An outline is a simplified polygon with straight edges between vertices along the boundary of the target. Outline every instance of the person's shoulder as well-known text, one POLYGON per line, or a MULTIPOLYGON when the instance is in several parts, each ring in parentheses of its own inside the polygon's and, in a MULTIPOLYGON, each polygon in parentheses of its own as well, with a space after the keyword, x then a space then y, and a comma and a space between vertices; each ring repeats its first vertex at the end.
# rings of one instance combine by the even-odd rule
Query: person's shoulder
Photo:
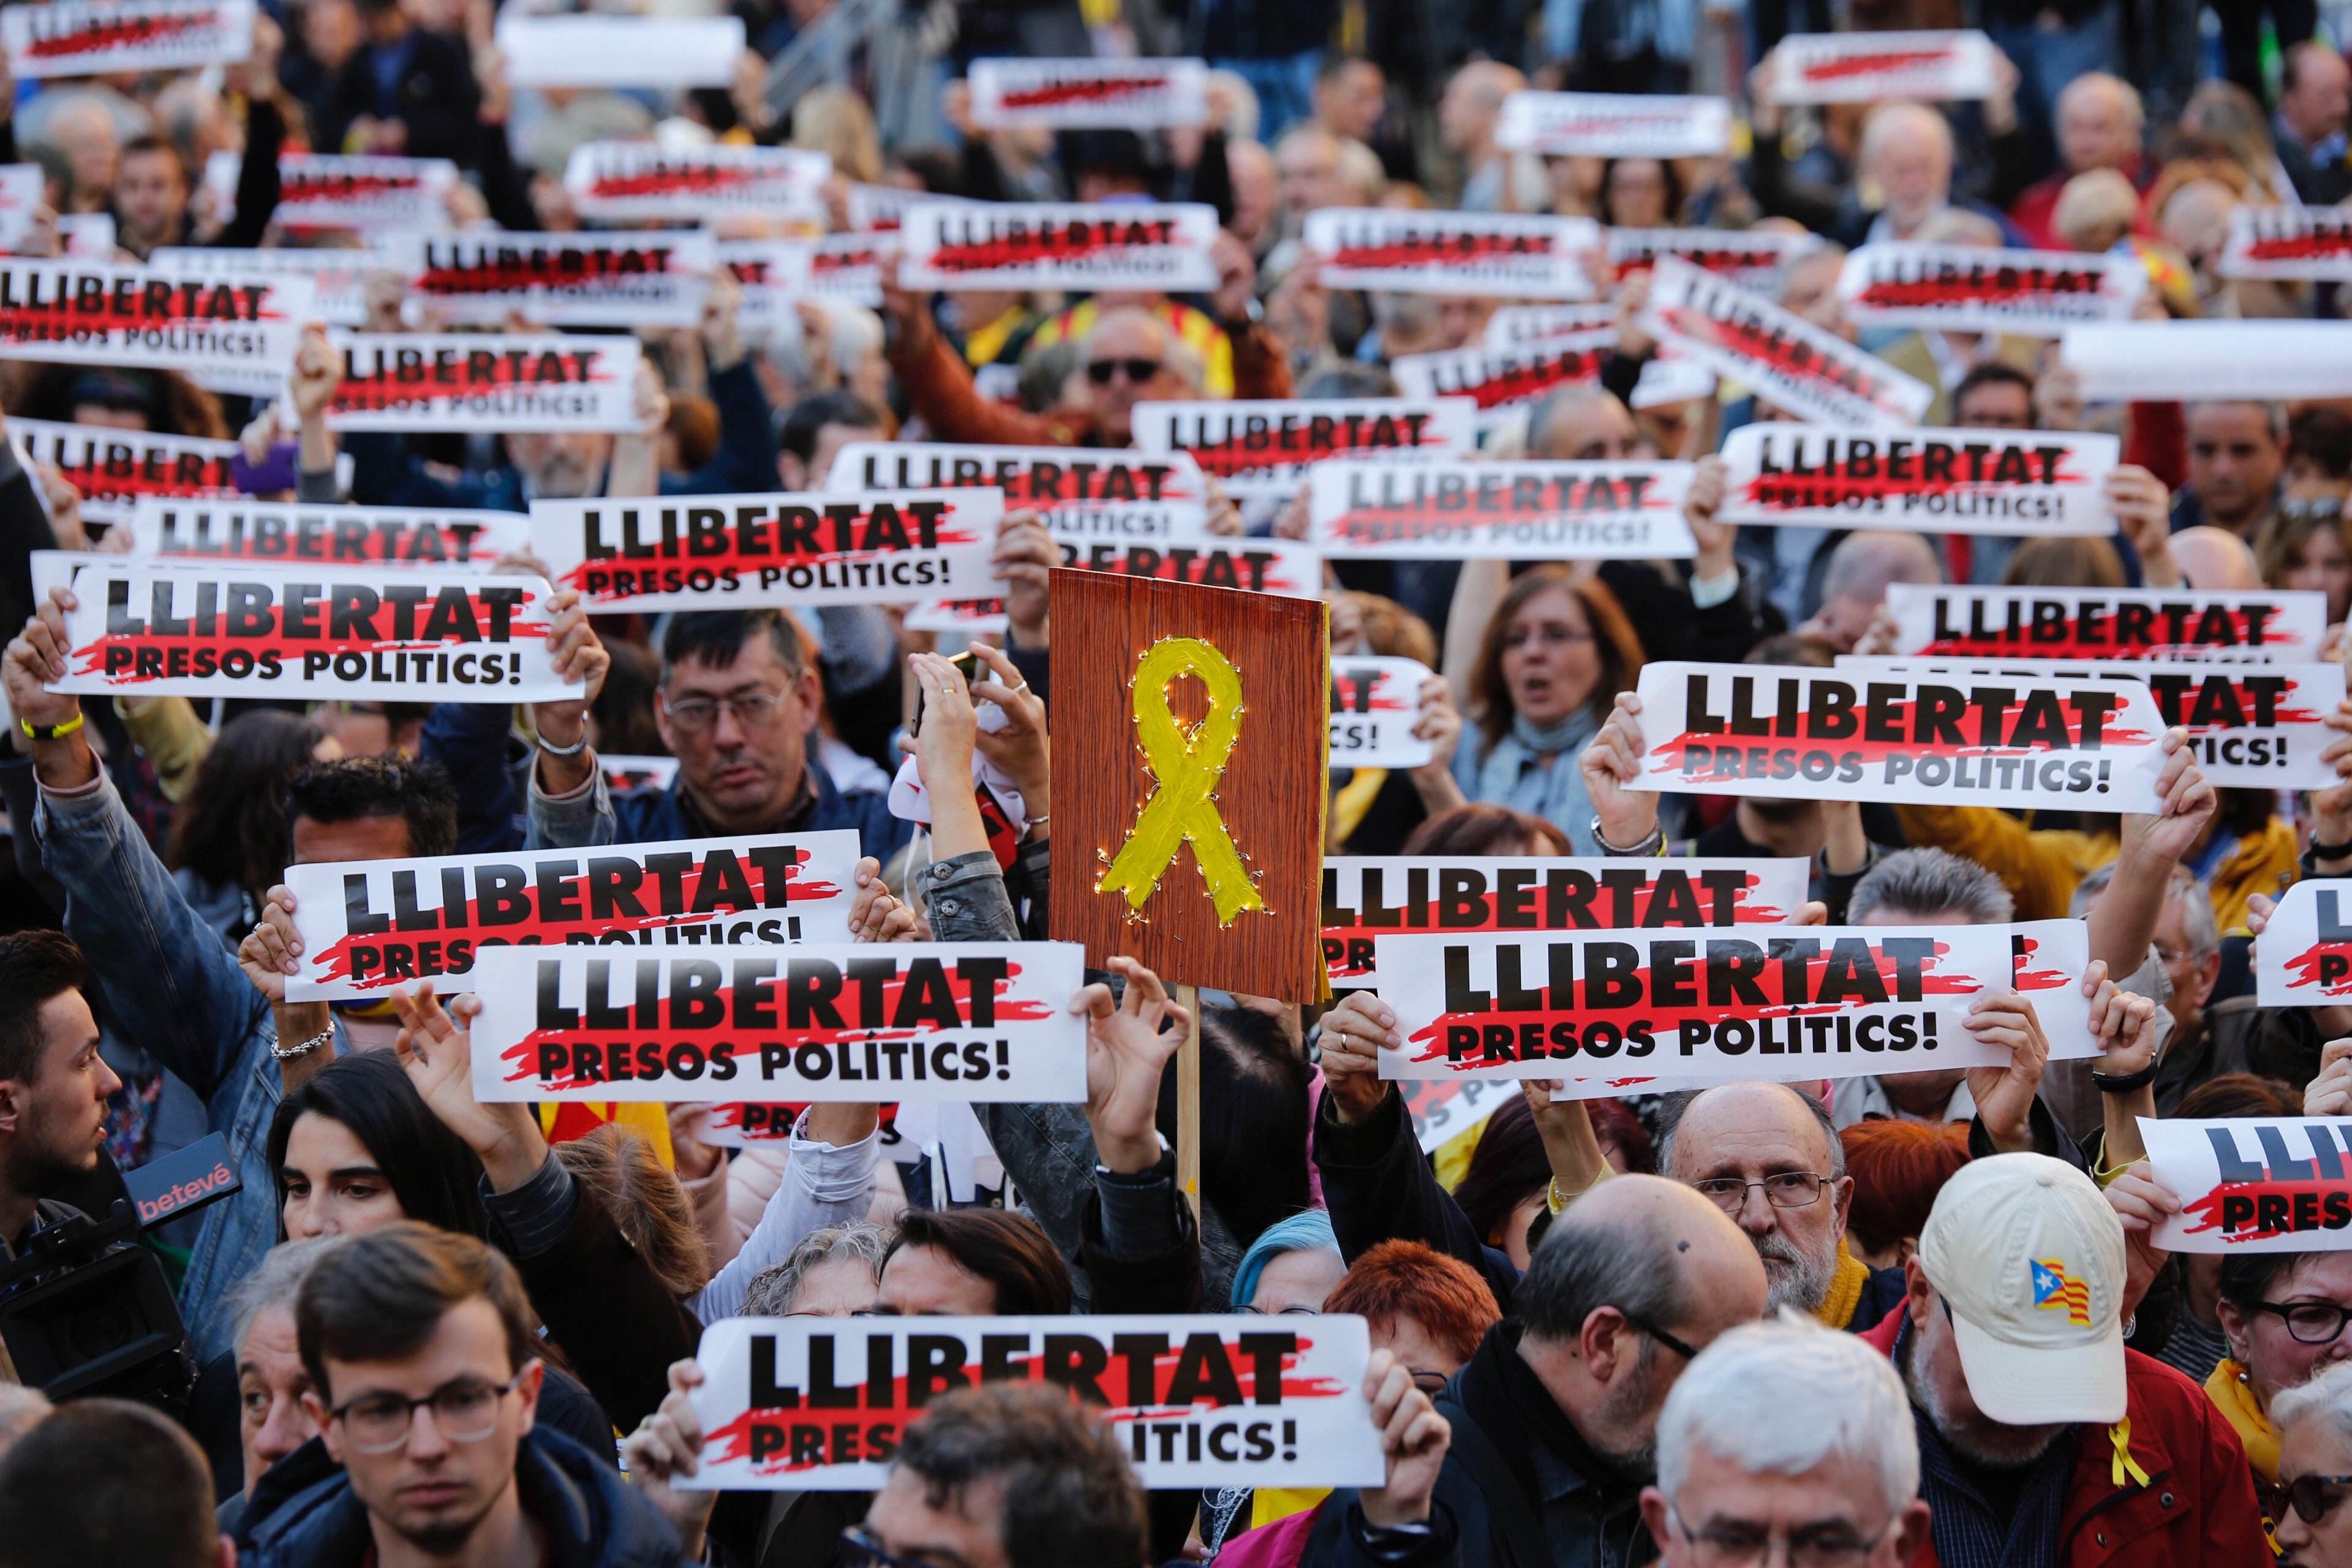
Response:
POLYGON ((2227 1424, 2205 1389, 2185 1373, 2165 1363, 2126 1347, 2125 1352, 2128 1412, 2135 1420, 2135 1430, 2158 1430, 2176 1434, 2198 1426, 2226 1427, 2227 1424))
POLYGON ((572 1438, 544 1426, 535 1426, 527 1436, 517 1460, 517 1481, 527 1510, 556 1542, 558 1560, 594 1564, 594 1568, 673 1568, 680 1560, 680 1547, 674 1529, 639 1489, 626 1481, 614 1466, 572 1438))

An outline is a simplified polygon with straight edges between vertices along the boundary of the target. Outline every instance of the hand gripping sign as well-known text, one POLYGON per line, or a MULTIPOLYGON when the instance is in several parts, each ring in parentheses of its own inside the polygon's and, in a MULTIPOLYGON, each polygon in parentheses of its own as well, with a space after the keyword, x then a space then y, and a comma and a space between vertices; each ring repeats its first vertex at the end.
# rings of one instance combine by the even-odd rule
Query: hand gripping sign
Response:
POLYGON ((2335 206, 2241 206, 2231 208, 2224 247, 2217 264, 2217 272, 2224 278, 2321 281, 2352 279, 2352 214, 2335 206))
POLYGON ((1209 67, 1200 58, 1126 59, 1084 58, 986 58, 972 61, 970 77, 971 123, 982 130, 1029 128, 1131 130, 1203 127, 1212 118, 1206 96, 1209 67))
POLYGON ((2308 879, 2293 883, 2282 893, 2253 953, 2258 1003, 2262 1007, 2342 1005, 2352 999, 2352 879, 2308 879))
POLYGON ((1933 402, 1932 389, 1895 367, 1748 290, 1669 257, 1658 258, 1641 325, 1657 340, 1754 390, 1760 399, 1803 417, 1846 427, 1916 424, 1933 402))
POLYGON ((2141 321, 2069 327, 2061 340, 2060 363, 2075 374, 2082 396, 2090 401, 2293 400, 2352 395, 2352 321, 2301 320, 2216 320, 2175 321, 2141 321))
POLYGON ((1864 245, 1849 255, 1839 276, 1838 293, 1851 320, 1862 325, 1951 330, 2055 337, 2073 324, 2128 319, 2148 285, 2147 269, 2136 257, 1895 243, 1864 245))
POLYGON ((598 946, 479 946, 474 955, 475 986, 484 1004, 471 1031, 473 1090, 484 1103, 544 1100, 662 1102, 943 1100, 1080 1102, 1086 1098, 1085 1021, 1066 1009, 1082 983, 1083 954, 1071 943, 735 945, 640 953, 598 946))
POLYGON ((1675 158, 1717 156, 1727 151, 1730 139, 1730 105, 1719 97, 1546 92, 1521 90, 1507 97, 1496 134, 1499 148, 1550 155, 1675 158))
POLYGON ((1407 462, 1475 449, 1477 405, 1469 398, 1139 402, 1131 414, 1136 447, 1150 454, 1185 453, 1236 499, 1288 500, 1298 491, 1313 464, 1334 458, 1360 457, 1407 462))
POLYGON ((457 432, 626 431, 644 423, 634 405, 634 384, 641 353, 635 339, 615 336, 575 337, 536 335, 337 333, 345 370, 325 418, 329 428, 339 431, 457 432))
POLYGON ((1773 100, 1785 104, 1869 102, 1895 98, 1942 102, 1990 98, 1996 87, 1994 47, 1987 35, 1976 30, 1802 34, 1785 37, 1779 47, 1771 85, 1773 100))
POLYGON ((555 677, 546 648, 548 584, 535 576, 486 577, 476 572, 405 567, 301 568, 243 563, 158 563, 131 557, 80 566, 72 582, 79 606, 67 616, 68 672, 51 690, 91 694, 315 698, 516 703, 578 699, 582 689, 555 677))
POLYGON ((1322 942, 1334 989, 1376 985, 1375 942, 1383 933, 1508 931, 1774 925, 1789 923, 1809 895, 1811 863, 1800 858, 1759 860, 1332 857, 1323 862, 1322 942))
POLYGON ((247 560, 265 563, 488 566, 504 556, 530 549, 528 517, 506 510, 420 510, 236 500, 184 500, 150 496, 141 498, 130 519, 136 552, 167 558, 247 560))
POLYGON ((5 51, 12 75, 20 79, 184 69, 242 61, 250 57, 256 9, 253 0, 52 0, 47 4, 11 6, 0 12, 0 48, 5 51))
POLYGON ((672 150, 652 142, 595 142, 575 147, 565 167, 564 184, 581 216, 600 220, 672 221, 691 225, 718 215, 745 214, 824 221, 821 190, 833 169, 828 154, 794 148, 716 144, 672 150))
POLYGON ((1898 627, 1895 654, 1961 658, 2183 661, 2231 664, 2317 663, 2326 627, 2326 598, 2323 593, 2280 590, 2200 593, 2188 590, 1979 587, 1897 584, 1887 590, 1886 607, 1898 627))
POLYGON ((624 231, 578 234, 407 236, 403 239, 413 296, 449 323, 504 324, 516 313, 561 326, 691 327, 699 321, 709 275, 717 266, 712 237, 699 232, 624 231))
POLYGON ((1644 666, 1639 683, 1645 755, 1634 789, 1799 799, 2044 807, 2142 813, 2157 811, 2163 721, 2147 686, 2092 677, 1874 674, 1667 661, 1644 666))
POLYGON ((2119 458, 2119 439, 2100 434, 1958 429, 1862 432, 1821 426, 1759 421, 1735 431, 1725 441, 1726 494, 1720 521, 1905 530, 1934 533, 2107 537, 2116 526, 2102 487, 2119 458))
POLYGON ((1600 249, 1601 230, 1589 219, 1475 213, 1404 211, 1381 208, 1324 208, 1307 215, 1301 238, 1318 263, 1319 280, 1329 288, 1572 300, 1591 298, 1593 286, 1578 257, 1600 249))
POLYGON ((1002 489, 1006 511, 1034 510, 1048 531, 1067 541, 1192 539, 1206 531, 1205 489, 1200 468, 1184 453, 1149 456, 1120 450, 856 441, 840 448, 824 482, 827 493, 844 495, 903 489, 993 487, 1002 489))
POLYGON ((1572 384, 1598 384, 1604 366, 1615 351, 1617 335, 1613 329, 1546 340, 1503 350, 1479 346, 1429 353, 1401 355, 1391 365, 1400 389, 1408 396, 1433 398, 1457 395, 1470 397, 1477 410, 1477 426, 1481 432, 1502 428, 1554 389, 1572 384))
POLYGON ((2153 1177, 2180 1200, 2180 1210, 2160 1221, 2149 1239, 2166 1251, 2200 1255, 2352 1251, 2352 1175, 2347 1175, 2347 1159, 2352 1159, 2352 1119, 2241 1117, 2216 1121, 2137 1120, 2153 1177))
POLYGON ((908 209, 900 233, 903 285, 913 289, 1086 289, 1181 291, 1213 289, 1219 279, 1211 251, 1218 228, 1214 207, 1195 204, 1083 205, 932 201, 908 209))
POLYGON ((1420 688, 1434 672, 1412 658, 1370 656, 1335 656, 1332 661, 1329 763, 1333 769, 1375 768, 1412 770, 1430 762, 1432 743, 1413 736, 1420 688))
POLYGON ((630 845, 586 850, 533 850, 412 860, 302 864, 287 868, 286 884, 296 899, 295 927, 304 945, 300 973, 286 980, 289 1001, 368 998, 425 979, 446 993, 467 989, 476 952, 489 946, 592 945, 608 956, 623 948, 705 948, 805 942, 846 943, 859 843, 854 831, 843 831, 630 845))
POLYGON ((0 358, 170 369, 195 375, 280 374, 290 366, 301 325, 311 314, 312 288, 308 279, 262 274, 240 279, 173 278, 142 268, 86 261, 0 260, 0 358))
POLYGON ((1680 559, 1695 555, 1697 548, 1681 511, 1693 468, 1688 464, 1600 461, 1469 462, 1447 459, 1412 466, 1344 460, 1319 463, 1310 471, 1310 538, 1327 559, 1680 559))
POLYGON ((989 594, 998 585, 989 560, 1003 510, 1000 491, 976 489, 869 492, 858 495, 785 494, 533 501, 530 524, 536 550, 559 585, 577 587, 598 611, 728 608, 802 605, 890 604, 989 594))
POLYGON ((87 521, 113 525, 130 521, 139 501, 146 497, 227 498, 238 494, 232 465, 242 450, 235 440, 174 436, 10 416, 5 428, 29 461, 52 466, 82 493, 81 514, 87 521))
POLYGON ((706 1380, 691 1397, 705 1440, 697 1474, 674 1480, 681 1489, 859 1491, 880 1488, 908 1429, 935 1400, 959 1388, 1004 1383, 1051 1384, 1109 1426, 1144 1487, 1190 1489, 1205 1486, 1325 1487, 1379 1484, 1385 1473, 1380 1435, 1361 1394, 1370 1352, 1366 1321, 1358 1316, 1288 1315, 1274 1317, 1164 1314, 1146 1316, 929 1318, 735 1318, 707 1327, 696 1355, 706 1380))

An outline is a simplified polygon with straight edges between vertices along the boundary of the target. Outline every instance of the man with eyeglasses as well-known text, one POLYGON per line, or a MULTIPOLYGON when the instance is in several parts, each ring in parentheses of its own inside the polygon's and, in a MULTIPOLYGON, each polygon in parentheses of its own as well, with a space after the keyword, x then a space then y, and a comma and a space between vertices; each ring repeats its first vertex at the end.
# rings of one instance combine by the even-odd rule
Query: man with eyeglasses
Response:
POLYGON ((673 1529, 604 1459, 533 1422, 545 1365, 537 1356, 533 1313, 513 1266, 480 1240, 404 1221, 350 1241, 315 1264, 296 1299, 297 1343, 312 1387, 302 1396, 326 1452, 342 1469, 291 1493, 263 1487, 249 1504, 240 1544, 246 1568, 518 1568, 555 1563, 576 1568, 677 1568, 684 1561, 673 1529))
POLYGON ((2262 1523, 2239 1439, 2219 1412, 2182 1373, 2124 1346, 2126 1274, 2124 1226, 2088 1175, 2053 1158, 2017 1152, 1974 1159, 1943 1186, 1908 1262, 1905 1308, 1863 1338, 1890 1355, 1908 1391, 1922 1459, 1923 1494, 1931 1508, 1927 1550, 1911 1560, 1956 1567, 2004 1563, 2176 1568, 2263 1563, 2266 1556, 2262 1523))
POLYGON ((1788 1314, 1727 1332, 1696 1359, 1668 1395, 1658 1423, 1657 1482, 1642 1493, 1643 1516, 1667 1568, 1741 1568, 1783 1561, 1792 1568, 1893 1568, 1907 1563, 1926 1534, 1930 1509, 1918 1500, 1919 1454, 1902 1384, 1883 1355, 1855 1339, 1788 1314))
POLYGON ((2280 1436, 2280 1474, 2285 1506, 2277 1517, 2274 1541, 2289 1568, 2352 1568, 2352 1510, 2342 1506, 2352 1494, 2352 1363, 2333 1363, 2300 1388, 2283 1393, 2273 1408, 2280 1436))

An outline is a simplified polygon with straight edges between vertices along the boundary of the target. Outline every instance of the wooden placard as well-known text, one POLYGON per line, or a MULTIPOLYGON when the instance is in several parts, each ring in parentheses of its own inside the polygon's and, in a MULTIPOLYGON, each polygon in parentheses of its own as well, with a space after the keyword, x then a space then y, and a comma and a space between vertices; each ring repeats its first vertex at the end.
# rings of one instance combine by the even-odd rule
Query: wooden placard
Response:
MULTIPOLYGON (((1090 964, 1120 953, 1139 959, 1167 981, 1310 1004, 1321 997, 1325 982, 1318 921, 1327 781, 1328 650, 1327 610, 1322 602, 1080 571, 1055 570, 1050 587, 1055 660, 1053 774, 1061 867, 1049 921, 1054 938, 1084 943, 1090 964), (1103 886, 1160 784, 1140 743, 1135 678, 1145 658, 1171 639, 1195 639, 1212 648, 1240 678, 1241 721, 1210 801, 1236 852, 1257 903, 1223 920, 1192 840, 1181 842, 1135 908, 1123 888, 1103 886)), ((1198 676, 1180 675, 1167 682, 1167 706, 1181 733, 1197 737, 1210 714, 1208 689, 1198 676)))

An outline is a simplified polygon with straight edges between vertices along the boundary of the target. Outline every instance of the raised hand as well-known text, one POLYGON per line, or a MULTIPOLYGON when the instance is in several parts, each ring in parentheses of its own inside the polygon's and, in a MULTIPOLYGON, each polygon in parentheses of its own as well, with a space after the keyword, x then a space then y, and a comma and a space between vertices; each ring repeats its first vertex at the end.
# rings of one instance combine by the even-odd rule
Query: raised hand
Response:
POLYGON ((472 1087, 469 1026, 482 1006, 477 994, 461 994, 445 1010, 427 982, 412 994, 396 990, 390 998, 402 1025, 394 1047, 400 1065, 434 1114, 477 1153, 497 1193, 519 1188, 540 1170, 550 1153, 531 1106, 522 1103, 483 1104, 476 1099, 472 1087))
POLYGON ((1644 745, 1640 723, 1641 700, 1633 692, 1619 692, 1608 719, 1580 756, 1579 763, 1603 840, 1628 848, 1646 841, 1658 826, 1658 797, 1655 793, 1633 791, 1626 786, 1640 775, 1644 745))
POLYGON ((621 1462, 629 1480, 677 1531, 686 1561, 699 1561, 703 1553, 703 1537, 719 1492, 675 1489, 672 1479, 698 1475, 704 1436, 689 1395, 706 1381, 698 1362, 690 1358, 673 1363, 668 1369, 669 1392, 655 1412, 644 1417, 639 1426, 621 1441, 621 1462))
POLYGON ((2030 1002, 2013 989, 1979 998, 1970 1007, 1963 1026, 1979 1041, 2009 1048, 2012 1056, 2007 1066, 1968 1068, 1967 1081, 1988 1135, 2001 1152, 2032 1152, 2031 1111, 2049 1058, 2049 1042, 2030 1002))
POLYGON ((1379 1075, 1380 1050, 1402 1050, 1403 1044, 1392 1010, 1371 989, 1349 992, 1321 1020, 1320 1052, 1327 1093, 1332 1097, 1339 1121, 1358 1122, 1375 1111, 1391 1089, 1379 1075))
POLYGON ((1107 966, 1125 980, 1123 995, 1115 1003, 1106 984, 1085 986, 1071 999, 1070 1011, 1087 1018, 1087 1113, 1099 1161, 1110 1171, 1131 1175, 1153 1169, 1161 1158, 1155 1118, 1163 1069, 1185 1038, 1191 1022, 1188 1011, 1170 998, 1156 973, 1134 959, 1112 957, 1107 966))
POLYGON ((1436 1412, 1428 1395, 1415 1385, 1410 1370, 1390 1349, 1374 1349, 1368 1363, 1364 1391, 1374 1426, 1381 1431, 1386 1471, 1383 1486, 1361 1490, 1359 1498, 1367 1521, 1379 1528, 1424 1521, 1430 1515, 1433 1493, 1450 1445, 1451 1425, 1436 1412))

